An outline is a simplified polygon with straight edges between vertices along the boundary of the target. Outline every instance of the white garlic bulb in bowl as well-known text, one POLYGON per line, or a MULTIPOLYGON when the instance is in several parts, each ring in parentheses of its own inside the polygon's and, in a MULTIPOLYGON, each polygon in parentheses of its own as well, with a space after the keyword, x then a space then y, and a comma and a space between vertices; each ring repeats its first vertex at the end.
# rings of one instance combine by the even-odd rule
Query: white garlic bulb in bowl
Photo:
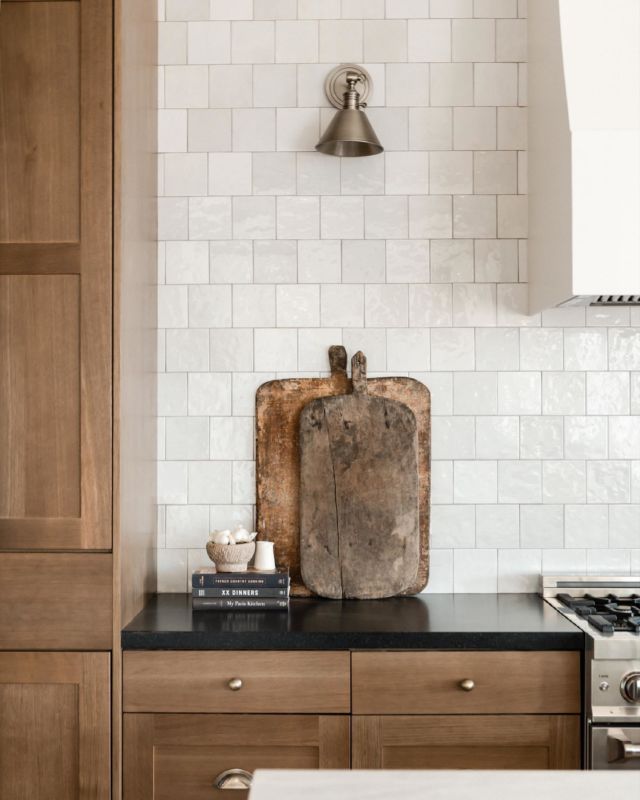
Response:
POLYGON ((226 529, 227 530, 214 530, 210 535, 210 541, 216 544, 224 545, 228 545, 233 543, 231 539, 232 534, 230 530, 226 529))
POLYGON ((230 535, 230 540, 232 544, 238 544, 252 542, 256 537, 258 532, 249 532, 243 525, 237 525, 236 527, 230 535))

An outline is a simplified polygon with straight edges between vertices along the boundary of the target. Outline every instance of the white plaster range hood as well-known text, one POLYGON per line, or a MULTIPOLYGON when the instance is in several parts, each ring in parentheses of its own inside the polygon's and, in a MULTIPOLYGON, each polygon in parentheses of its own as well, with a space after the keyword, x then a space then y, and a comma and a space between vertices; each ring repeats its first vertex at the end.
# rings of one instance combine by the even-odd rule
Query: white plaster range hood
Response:
POLYGON ((529 0, 529 255, 530 313, 555 306, 577 304, 640 305, 640 0, 529 0))

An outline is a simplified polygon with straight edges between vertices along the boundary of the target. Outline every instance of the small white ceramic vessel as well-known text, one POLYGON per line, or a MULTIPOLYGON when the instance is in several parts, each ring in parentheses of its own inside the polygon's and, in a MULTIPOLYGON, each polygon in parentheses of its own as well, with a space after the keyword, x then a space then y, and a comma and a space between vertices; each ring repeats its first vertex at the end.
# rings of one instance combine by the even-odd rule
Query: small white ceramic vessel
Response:
POLYGON ((266 541, 258 541, 256 544, 256 553, 254 563, 254 569, 262 571, 275 571, 276 568, 274 552, 274 543, 266 541))

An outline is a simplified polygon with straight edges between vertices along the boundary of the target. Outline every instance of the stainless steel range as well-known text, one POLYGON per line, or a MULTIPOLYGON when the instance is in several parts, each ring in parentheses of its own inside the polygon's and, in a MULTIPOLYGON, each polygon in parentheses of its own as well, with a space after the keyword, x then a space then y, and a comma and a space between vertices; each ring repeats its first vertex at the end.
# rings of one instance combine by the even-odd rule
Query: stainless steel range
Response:
POLYGON ((545 600, 585 632, 587 641, 584 676, 585 720, 585 764, 588 769, 624 770, 633 769, 640 770, 640 576, 596 576, 542 576, 542 594, 545 600))

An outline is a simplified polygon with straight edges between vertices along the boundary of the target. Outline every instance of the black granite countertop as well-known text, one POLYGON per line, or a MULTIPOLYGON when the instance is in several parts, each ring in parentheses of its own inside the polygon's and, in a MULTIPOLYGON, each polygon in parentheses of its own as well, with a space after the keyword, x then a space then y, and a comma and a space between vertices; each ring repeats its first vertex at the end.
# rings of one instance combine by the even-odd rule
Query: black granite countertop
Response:
POLYGON ((443 649, 580 650, 584 645, 584 634, 536 594, 436 594, 371 601, 337 601, 317 599, 291 599, 289 612, 240 612, 192 611, 190 594, 161 594, 155 596, 122 632, 122 649, 249 650, 443 649))

